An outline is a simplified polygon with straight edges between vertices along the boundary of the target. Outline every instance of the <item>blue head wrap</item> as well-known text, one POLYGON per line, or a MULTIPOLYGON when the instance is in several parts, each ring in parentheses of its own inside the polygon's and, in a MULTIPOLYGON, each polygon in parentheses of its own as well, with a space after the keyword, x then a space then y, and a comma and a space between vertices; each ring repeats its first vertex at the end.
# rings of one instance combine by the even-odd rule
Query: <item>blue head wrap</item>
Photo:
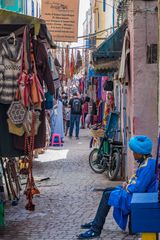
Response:
POLYGON ((139 154, 146 155, 151 154, 152 150, 153 143, 151 139, 149 137, 145 136, 141 135, 143 136, 136 136, 132 137, 129 141, 129 148, 134 152, 139 154))

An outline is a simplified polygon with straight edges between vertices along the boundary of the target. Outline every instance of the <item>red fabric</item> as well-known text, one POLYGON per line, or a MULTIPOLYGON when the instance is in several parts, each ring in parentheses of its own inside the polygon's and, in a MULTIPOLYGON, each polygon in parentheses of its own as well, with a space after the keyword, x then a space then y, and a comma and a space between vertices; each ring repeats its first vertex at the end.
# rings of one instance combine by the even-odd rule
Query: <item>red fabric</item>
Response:
POLYGON ((84 113, 88 113, 88 102, 85 102, 82 106, 82 112, 84 113))
POLYGON ((79 89, 80 93, 83 93, 84 91, 84 81, 81 80, 79 85, 79 89))
POLYGON ((74 58, 73 49, 72 50, 71 58, 70 69, 70 76, 72 79, 74 74, 75 68, 75 62, 74 58))
POLYGON ((65 73, 66 81, 70 76, 70 70, 69 57, 69 48, 66 48, 65 51, 65 73))

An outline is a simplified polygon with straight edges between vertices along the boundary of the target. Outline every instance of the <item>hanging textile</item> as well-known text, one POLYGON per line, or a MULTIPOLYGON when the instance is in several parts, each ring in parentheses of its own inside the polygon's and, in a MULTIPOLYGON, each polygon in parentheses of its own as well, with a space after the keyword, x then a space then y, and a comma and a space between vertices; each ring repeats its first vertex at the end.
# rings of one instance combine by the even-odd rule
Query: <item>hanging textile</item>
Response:
MULTIPOLYGON (((36 62, 37 74, 41 84, 41 86, 43 86, 45 81, 45 83, 46 85, 49 93, 52 95, 56 94, 55 93, 54 85, 53 80, 48 61, 48 56, 47 51, 43 43, 38 40, 33 40, 33 48, 36 62)), ((34 146, 34 148, 44 148, 45 146, 46 124, 45 126, 45 107, 44 102, 42 102, 39 120, 40 120, 41 123, 39 129, 38 128, 38 133, 35 137, 34 146)), ((23 150, 24 148, 24 137, 22 137, 14 136, 14 147, 17 149, 23 150)))
POLYGON ((81 80, 80 78, 79 85, 79 90, 80 94, 84 93, 84 78, 82 78, 81 80))
POLYGON ((104 114, 104 123, 106 126, 106 122, 108 118, 111 111, 113 111, 114 107, 114 96, 112 92, 107 92, 106 100, 104 114))
POLYGON ((64 133, 63 118, 63 105, 61 101, 59 100, 58 100, 56 105, 53 108, 53 113, 51 117, 51 133, 60 134, 61 139, 65 138, 64 137, 64 133))
POLYGON ((127 83, 130 79, 130 36, 129 31, 130 30, 126 29, 125 35, 124 37, 122 53, 120 65, 119 72, 119 77, 118 75, 119 80, 123 83, 125 82, 127 83))
POLYGON ((24 155, 24 149, 18 150, 14 147, 14 135, 9 132, 7 121, 8 117, 7 113, 10 106, 10 104, 1 104, 0 102, 0 136, 4 136, 2 137, 0 137, 0 156, 3 157, 16 157, 24 155))
POLYGON ((54 62, 55 60, 50 50, 48 52, 48 57, 50 69, 52 73, 53 80, 59 79, 59 75, 54 62))
POLYGON ((81 55, 80 50, 77 51, 76 62, 76 72, 77 70, 77 73, 80 68, 81 66, 82 68, 82 59, 81 55))
MULTIPOLYGON (((103 88, 102 86, 102 97, 102 98, 105 103, 106 101, 106 92, 103 88)), ((103 77, 102 78, 102 85, 103 87, 106 80, 107 82, 109 79, 108 75, 107 77, 105 76, 103 77)))
MULTIPOLYGON (((54 86, 55 90, 55 97, 57 100, 59 93, 59 91, 58 91, 61 85, 60 86, 60 81, 58 72, 55 65, 55 60, 52 55, 51 51, 48 51, 49 64, 53 79, 54 86)), ((47 91, 47 95, 52 102, 52 106, 51 109, 53 106, 53 99, 52 95, 50 95, 47 91), (51 99, 52 97, 52 101, 51 99)), ((49 104, 51 107, 51 102, 49 104)), ((46 108, 49 109, 51 108, 46 108)))
POLYGON ((64 49, 62 49, 61 58, 62 56, 62 68, 60 80, 63 81, 65 70, 64 57, 64 49))
POLYGON ((73 50, 72 48, 71 58, 70 67, 70 76, 72 79, 75 71, 75 63, 73 50))
POLYGON ((9 104, 14 100, 16 91, 18 87, 17 82, 18 79, 20 74, 21 58, 21 40, 17 39, 14 46, 13 42, 11 45, 9 42, 9 38, 8 40, 3 38, 2 40, 1 38, 0 60, 0 103, 9 104))
POLYGON ((102 123, 104 115, 104 105, 105 105, 103 101, 102 100, 99 102, 98 109, 98 123, 102 123))
POLYGON ((65 50, 65 77, 67 81, 70 76, 70 71, 69 68, 70 70, 69 66, 70 68, 69 63, 69 49, 68 46, 65 50))
POLYGON ((97 95, 99 101, 102 97, 102 79, 100 76, 98 79, 98 95, 97 93, 98 97, 97 95))

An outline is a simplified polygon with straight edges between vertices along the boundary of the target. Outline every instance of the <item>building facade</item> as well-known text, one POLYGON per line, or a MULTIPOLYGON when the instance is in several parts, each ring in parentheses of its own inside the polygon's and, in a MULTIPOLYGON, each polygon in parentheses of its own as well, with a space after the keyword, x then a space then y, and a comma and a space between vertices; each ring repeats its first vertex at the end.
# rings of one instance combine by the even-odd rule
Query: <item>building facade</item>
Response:
POLYGON ((96 47, 97 47, 113 32, 116 26, 116 12, 115 5, 116 1, 112 0, 108 0, 98 1, 94 0, 94 5, 93 12, 95 16, 95 29, 97 34, 96 37, 97 37, 96 42, 96 47))
POLYGON ((0 2, 0 6, 2 9, 6 9, 7 10, 16 12, 21 13, 23 13, 24 9, 23 0, 1 0, 0 2))
MULTIPOLYGON (((135 135, 147 135, 152 139, 154 143, 153 156, 156 157, 158 126, 160 126, 160 121, 158 124, 158 110, 160 114, 158 75, 158 58, 157 54, 158 40, 158 22, 157 1, 146 1, 142 0, 130 1, 125 0, 117 1, 109 1, 93 1, 95 7, 93 10, 95 22, 95 27, 97 52, 102 53, 102 47, 108 47, 108 57, 106 61, 111 65, 113 58, 112 58, 109 46, 109 42, 107 39, 105 44, 104 39, 111 35, 116 35, 116 31, 112 34, 114 29, 113 27, 117 28, 125 19, 127 16, 128 35, 125 39, 129 39, 128 48, 126 44, 126 53, 129 49, 129 58, 127 68, 128 73, 120 84, 119 82, 114 82, 115 87, 116 104, 117 108, 121 113, 121 119, 120 123, 123 141, 125 148, 125 176, 130 176, 134 173, 135 163, 132 153, 128 148, 128 140, 135 135), (110 29, 107 31, 103 32, 104 29, 110 29)), ((117 45, 114 47, 116 52, 117 45)), ((118 38, 113 37, 115 41, 118 38)), ((127 57, 124 54, 124 59, 127 57)))
MULTIPOLYGON (((158 62, 157 55, 158 33, 158 14, 156 9, 157 1, 148 1, 139 0, 131 2, 128 14, 128 26, 130 37, 130 79, 128 80, 127 95, 127 139, 134 135, 147 135, 152 139, 154 143, 153 156, 156 156, 157 141, 158 129, 158 62)), ((134 162, 132 154, 128 148, 128 174, 129 176, 133 173, 134 169, 134 162)))
POLYGON ((0 8, 10 11, 16 12, 35 17, 40 17, 41 13, 41 0, 1 0, 0 3, 0 8))
POLYGON ((36 17, 40 17, 41 15, 41 0, 24 0, 24 14, 36 17))

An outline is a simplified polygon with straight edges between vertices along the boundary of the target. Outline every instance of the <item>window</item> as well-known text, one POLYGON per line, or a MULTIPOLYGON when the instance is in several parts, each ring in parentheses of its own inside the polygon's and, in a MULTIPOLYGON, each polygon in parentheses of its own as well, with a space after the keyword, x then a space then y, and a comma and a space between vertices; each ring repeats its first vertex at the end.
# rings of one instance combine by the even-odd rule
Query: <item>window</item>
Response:
POLYGON ((105 13, 106 9, 106 0, 103 0, 103 10, 105 13))
POLYGON ((37 11, 36 15, 38 16, 35 17, 39 17, 38 10, 38 1, 36 7, 36 13, 37 11))
POLYGON ((34 1, 32 0, 32 16, 34 16, 34 1))
POLYGON ((27 16, 28 14, 28 0, 26 0, 25 3, 25 12, 27 16))
POLYGON ((158 57, 158 48, 157 44, 151 44, 147 46, 147 63, 149 64, 153 64, 157 63, 158 57))
POLYGON ((6 6, 14 6, 16 4, 15 0, 6 0, 5 3, 6 6))

